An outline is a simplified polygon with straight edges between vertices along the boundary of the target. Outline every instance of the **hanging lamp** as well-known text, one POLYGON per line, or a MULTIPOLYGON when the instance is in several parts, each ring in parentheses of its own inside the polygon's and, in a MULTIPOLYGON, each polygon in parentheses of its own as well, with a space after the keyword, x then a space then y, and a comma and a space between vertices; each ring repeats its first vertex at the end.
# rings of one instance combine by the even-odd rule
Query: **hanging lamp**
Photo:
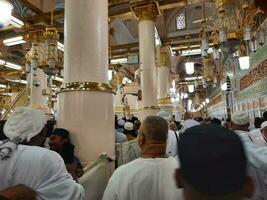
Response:
MULTIPOLYGON (((190 61, 190 59, 191 51, 190 46, 188 42, 188 50, 189 54, 187 62, 185 64, 185 68, 186 72, 188 75, 192 75, 194 72, 195 71, 194 66, 194 62, 190 61)), ((189 35, 187 38, 186 36, 186 39, 190 39, 189 35)))
POLYGON ((13 5, 5 0, 0 0, 0 28, 2 28, 9 25, 11 20, 12 15, 11 15, 12 13, 13 5))

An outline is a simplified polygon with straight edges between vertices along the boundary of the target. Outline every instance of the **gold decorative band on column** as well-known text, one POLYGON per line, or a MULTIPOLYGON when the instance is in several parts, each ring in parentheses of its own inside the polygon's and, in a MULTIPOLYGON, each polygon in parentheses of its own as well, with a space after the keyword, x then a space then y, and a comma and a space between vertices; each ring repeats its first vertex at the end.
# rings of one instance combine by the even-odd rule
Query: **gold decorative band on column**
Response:
POLYGON ((101 92, 114 93, 112 86, 106 83, 96 82, 69 82, 71 83, 67 83, 63 84, 60 88, 60 91, 58 93, 66 92, 77 91, 96 91, 101 92))
POLYGON ((158 99, 158 104, 161 105, 171 104, 171 99, 168 97, 164 98, 158 99))
POLYGON ((161 108, 157 106, 147 106, 142 108, 144 109, 142 110, 152 109, 153 110, 157 110, 161 108))

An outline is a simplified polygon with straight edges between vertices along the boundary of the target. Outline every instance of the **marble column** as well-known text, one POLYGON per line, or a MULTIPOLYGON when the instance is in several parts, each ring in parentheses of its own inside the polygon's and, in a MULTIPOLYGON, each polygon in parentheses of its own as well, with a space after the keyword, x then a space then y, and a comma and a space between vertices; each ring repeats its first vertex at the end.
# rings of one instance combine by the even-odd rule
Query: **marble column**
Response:
POLYGON ((142 109, 140 113, 141 120, 148 116, 156 114, 159 111, 157 105, 157 91, 156 78, 157 80, 155 57, 155 25, 154 21, 157 15, 157 11, 154 4, 149 4, 145 5, 139 6, 134 7, 135 14, 139 21, 139 53, 140 59, 141 79, 142 101, 142 109))
POLYGON ((64 65, 64 82, 61 90, 58 95, 59 99, 59 109, 57 123, 57 127, 68 129, 70 132, 72 142, 76 145, 75 153, 81 160, 83 164, 87 164, 98 159, 101 154, 105 153, 113 159, 115 155, 115 138, 114 119, 113 92, 111 87, 108 83, 108 0, 79 0, 75 1, 71 0, 65 0, 65 39, 64 44, 65 48, 64 65))
POLYGON ((38 68, 36 70, 36 75, 34 79, 33 77, 33 75, 31 80, 36 80, 31 82, 31 88, 30 103, 32 107, 38 107, 47 106, 47 94, 46 96, 43 92, 47 89, 47 77, 45 73, 44 73, 42 69, 38 68))

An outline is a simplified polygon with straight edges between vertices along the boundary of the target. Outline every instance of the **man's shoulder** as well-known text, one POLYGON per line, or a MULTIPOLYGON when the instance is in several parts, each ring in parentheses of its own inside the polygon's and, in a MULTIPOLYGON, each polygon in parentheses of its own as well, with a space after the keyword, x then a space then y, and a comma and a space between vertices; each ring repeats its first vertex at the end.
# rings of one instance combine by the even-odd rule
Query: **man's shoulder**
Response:
POLYGON ((55 152, 45 148, 35 146, 19 145, 18 148, 17 152, 16 152, 19 157, 24 158, 19 160, 22 160, 34 162, 41 161, 53 160, 53 161, 57 160, 61 160, 61 158, 59 154, 55 152))

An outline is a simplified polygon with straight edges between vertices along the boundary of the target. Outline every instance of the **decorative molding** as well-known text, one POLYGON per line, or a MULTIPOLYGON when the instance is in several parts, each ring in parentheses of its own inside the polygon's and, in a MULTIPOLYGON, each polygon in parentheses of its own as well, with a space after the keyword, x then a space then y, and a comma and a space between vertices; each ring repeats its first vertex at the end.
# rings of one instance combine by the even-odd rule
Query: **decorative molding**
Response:
POLYGON ((148 0, 144 1, 132 1, 130 2, 131 6, 131 9, 135 16, 139 21, 150 20, 154 21, 159 14, 160 16, 160 11, 158 1, 151 0, 148 0))
POLYGON ((114 93, 113 89, 110 85, 106 83, 96 82, 69 82, 71 83, 66 83, 62 85, 59 92, 58 93, 66 92, 77 91, 96 91, 101 92, 114 93))
POLYGON ((150 110, 148 109, 155 110, 159 110, 161 108, 158 106, 147 106, 142 108, 144 109, 142 110, 150 110))
POLYGON ((267 59, 266 59, 261 63, 259 64, 251 70, 245 75, 240 79, 240 91, 241 91, 247 88, 261 80, 262 80, 267 77, 267 59))

